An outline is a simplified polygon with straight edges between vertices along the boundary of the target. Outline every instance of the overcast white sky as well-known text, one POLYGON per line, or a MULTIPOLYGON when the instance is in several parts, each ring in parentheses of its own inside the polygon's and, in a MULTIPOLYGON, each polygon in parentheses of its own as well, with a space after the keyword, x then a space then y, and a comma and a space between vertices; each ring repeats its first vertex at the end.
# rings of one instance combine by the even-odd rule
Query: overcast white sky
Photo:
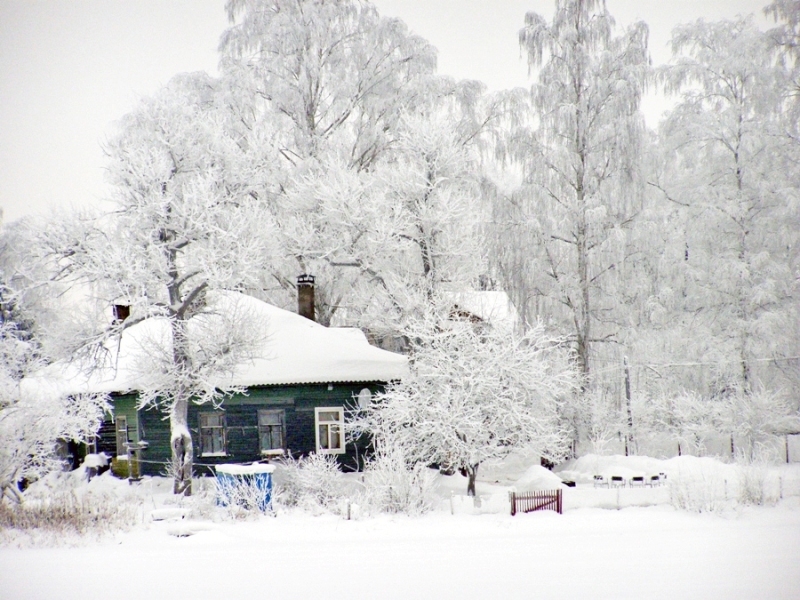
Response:
MULTIPOLYGON (((0 205, 6 222, 56 206, 88 204, 104 196, 102 141, 110 134, 114 121, 130 110, 141 96, 151 94, 178 72, 203 70, 216 74, 218 38, 227 25, 222 0, 0 0, 0 205)), ((529 85, 525 61, 521 58, 516 38, 527 10, 551 16, 554 0, 374 0, 382 15, 400 17, 416 33, 428 39, 439 49, 439 72, 458 78, 479 79, 493 90, 529 85)), ((620 26, 642 18, 651 27, 650 48, 654 64, 666 62, 670 56, 667 44, 673 25, 702 18, 713 20, 754 12, 766 24, 760 13, 769 0, 607 0, 607 5, 620 26)), ((648 98, 644 108, 648 123, 654 127, 667 104, 661 98, 648 98)))

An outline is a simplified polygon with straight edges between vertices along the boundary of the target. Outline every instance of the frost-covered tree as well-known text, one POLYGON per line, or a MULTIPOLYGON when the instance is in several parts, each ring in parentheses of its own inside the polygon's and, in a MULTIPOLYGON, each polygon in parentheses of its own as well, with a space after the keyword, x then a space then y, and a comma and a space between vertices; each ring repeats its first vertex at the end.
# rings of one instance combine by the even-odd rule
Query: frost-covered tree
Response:
POLYGON ((495 219, 504 248, 502 260, 515 264, 507 283, 519 304, 538 305, 539 314, 555 320, 575 345, 579 365, 584 377, 590 374, 594 343, 610 340, 617 333, 619 277, 629 253, 625 246, 626 231, 640 210, 641 199, 637 182, 643 120, 638 108, 649 67, 646 24, 637 23, 618 36, 604 0, 557 0, 552 23, 535 13, 527 13, 519 42, 538 78, 531 91, 531 116, 521 115, 502 150, 521 167, 525 185, 497 206, 495 219))
POLYGON ((475 150, 492 108, 481 103, 482 86, 474 82, 456 83, 435 76, 435 50, 426 41, 410 34, 401 20, 382 18, 370 3, 351 0, 324 2, 318 0, 233 2, 227 4, 231 25, 220 41, 223 77, 231 92, 235 125, 254 160, 265 154, 274 158, 273 177, 251 177, 251 192, 274 214, 283 255, 256 293, 286 307, 294 303, 294 277, 303 272, 317 276, 317 317, 323 324, 345 323, 382 330, 395 330, 407 313, 418 309, 420 291, 435 281, 469 282, 468 265, 481 263, 482 250, 467 252, 465 245, 476 241, 480 184, 475 165, 475 150))
MULTIPOLYGON (((384 232, 388 242, 376 251, 354 255, 363 269, 366 264, 377 277, 372 306, 365 306, 361 324, 379 325, 389 329, 402 330, 406 321, 413 316, 423 314, 436 298, 446 293, 474 289, 480 276, 486 270, 485 245, 482 227, 484 208, 477 139, 483 134, 487 118, 491 119, 491 107, 484 107, 483 118, 475 119, 467 115, 460 98, 452 97, 440 100, 439 105, 421 114, 407 116, 400 122, 394 145, 374 170, 380 208, 379 219, 371 224, 373 230, 384 232)), ((369 273, 364 272, 364 279, 369 279, 369 273)))
POLYGON ((475 479, 481 462, 523 449, 534 451, 551 460, 563 458, 567 445, 567 437, 560 426, 559 405, 576 387, 577 377, 567 349, 562 340, 548 336, 541 327, 533 328, 523 335, 456 317, 447 320, 432 317, 408 329, 412 341, 410 375, 401 382, 390 385, 356 423, 357 430, 367 429, 377 447, 399 447, 409 463, 438 464, 445 468, 466 470, 468 477, 468 494, 475 495, 475 479))
POLYGON ((63 462, 57 452, 59 443, 68 441, 85 442, 91 440, 103 418, 103 414, 108 405, 104 394, 89 394, 68 396, 58 391, 33 385, 21 385, 22 379, 44 366, 38 347, 30 338, 29 332, 21 331, 15 322, 2 318, 0 322, 0 502, 5 497, 18 501, 23 498, 17 484, 23 480, 33 481, 51 471, 63 468, 63 462))
POLYGON ((354 0, 229 0, 225 6, 232 26, 221 37, 222 71, 247 98, 249 110, 241 117, 251 125, 264 116, 275 120, 280 131, 280 153, 287 165, 296 166, 312 157, 324 157, 333 153, 350 166, 359 169, 368 168, 390 142, 389 134, 402 112, 414 106, 419 78, 431 74, 435 66, 435 49, 421 38, 409 34, 404 23, 397 19, 381 18, 373 4, 354 0))
POLYGON ((778 436, 800 432, 800 412, 795 404, 787 399, 784 395, 761 388, 745 393, 739 393, 729 396, 719 403, 716 416, 719 430, 731 433, 731 451, 734 456, 747 462, 760 458, 759 454, 768 448, 769 442, 778 436))
POLYGON ((44 367, 53 356, 54 346, 47 337, 57 329, 52 303, 47 302, 55 287, 47 285, 47 271, 29 255, 31 239, 28 222, 17 222, 0 229, 0 498, 23 499, 17 484, 24 480, 33 481, 51 471, 63 468, 63 462, 58 453, 59 442, 85 442, 91 440, 103 416, 107 398, 100 394, 68 396, 60 391, 36 385, 26 385, 23 381, 44 367))
POLYGON ((681 101, 664 122, 661 133, 666 158, 653 183, 675 208, 672 224, 680 267, 673 274, 681 280, 674 287, 681 290, 679 319, 690 343, 682 345, 679 356, 715 363, 714 381, 710 382, 710 394, 748 394, 759 381, 770 386, 797 386, 796 363, 786 359, 800 354, 798 343, 798 286, 800 199, 797 188, 797 156, 783 123, 787 71, 773 62, 769 37, 757 28, 750 17, 711 23, 700 20, 673 30, 674 64, 660 69, 657 75, 668 92, 681 93, 681 101))
POLYGON ((786 70, 787 78, 787 84, 784 89, 785 107, 784 113, 787 132, 796 144, 800 144, 800 0, 776 0, 764 9, 765 14, 773 16, 778 25, 768 32, 777 52, 779 66, 786 70))
MULTIPOLYGON (((277 221, 283 256, 260 285, 264 297, 285 307, 293 303, 295 276, 307 272, 317 276, 317 316, 322 323, 330 324, 340 306, 350 306, 354 290, 364 291, 364 271, 346 267, 361 257, 372 240, 364 235, 386 216, 375 214, 380 195, 367 172, 389 147, 401 115, 420 103, 425 84, 435 67, 435 50, 425 41, 409 33, 401 20, 381 18, 373 4, 352 0, 323 1, 317 0, 230 0, 226 6, 231 25, 220 41, 222 75, 230 91, 236 126, 252 157, 270 156, 272 176, 251 178, 251 193, 268 207, 277 221)), ((366 274, 368 281, 378 282, 374 275, 366 274)))
POLYGON ((108 340, 144 322, 167 324, 165 328, 147 338, 146 364, 138 365, 137 388, 140 406, 157 405, 169 414, 176 493, 191 493, 193 450, 187 419, 188 403, 218 402, 234 388, 225 384, 225 376, 254 349, 261 327, 247 322, 247 316, 217 292, 247 288, 259 280, 262 270, 270 265, 275 252, 271 245, 273 221, 249 193, 249 187, 234 177, 242 171, 227 168, 240 157, 242 147, 230 132, 227 110, 216 82, 205 74, 179 75, 153 97, 143 99, 138 107, 122 119, 118 135, 108 143, 110 178, 115 187, 113 211, 95 218, 51 224, 40 243, 58 267, 61 278, 93 286, 92 291, 105 307, 108 326, 97 328, 93 337, 79 340, 84 349, 93 350, 91 366, 96 367, 104 357, 97 351, 109 347, 108 340), (130 305, 130 317, 122 321, 108 318, 110 305, 130 305))

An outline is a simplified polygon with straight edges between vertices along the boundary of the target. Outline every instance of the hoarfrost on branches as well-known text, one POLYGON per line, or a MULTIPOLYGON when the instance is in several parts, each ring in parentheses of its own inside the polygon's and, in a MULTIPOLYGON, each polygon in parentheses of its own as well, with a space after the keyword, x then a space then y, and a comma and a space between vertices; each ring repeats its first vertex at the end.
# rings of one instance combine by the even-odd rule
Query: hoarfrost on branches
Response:
POLYGON ((576 391, 577 376, 563 340, 548 336, 540 325, 522 335, 456 318, 446 321, 430 318, 410 326, 407 333, 412 341, 410 375, 401 382, 392 384, 353 425, 356 431, 365 430, 371 432, 378 454, 398 446, 409 466, 435 463, 446 469, 464 469, 469 476, 468 493, 474 495, 478 466, 488 459, 499 458, 519 449, 534 450, 550 460, 565 456, 568 441, 558 413, 568 397, 576 391))

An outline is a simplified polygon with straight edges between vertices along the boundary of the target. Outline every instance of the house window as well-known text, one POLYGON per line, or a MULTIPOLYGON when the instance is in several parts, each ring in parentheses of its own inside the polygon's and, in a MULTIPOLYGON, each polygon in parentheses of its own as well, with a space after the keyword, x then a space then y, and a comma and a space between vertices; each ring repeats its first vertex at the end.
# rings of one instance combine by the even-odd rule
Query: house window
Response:
POLYGON ((329 454, 340 454, 345 452, 344 433, 344 413, 343 408, 339 407, 329 408, 330 407, 315 408, 316 440, 316 448, 318 453, 329 454))
POLYGON ((267 455, 282 454, 285 447, 284 439, 285 425, 284 410, 258 410, 258 422, 260 446, 261 455, 267 455))
POLYGON ((116 442, 116 452, 117 456, 127 456, 127 449, 126 445, 128 442, 128 434, 127 417, 117 415, 115 420, 116 442))
POLYGON ((200 452, 201 456, 226 456, 225 414, 221 412, 199 412, 200 428, 199 427, 200 436, 200 452))

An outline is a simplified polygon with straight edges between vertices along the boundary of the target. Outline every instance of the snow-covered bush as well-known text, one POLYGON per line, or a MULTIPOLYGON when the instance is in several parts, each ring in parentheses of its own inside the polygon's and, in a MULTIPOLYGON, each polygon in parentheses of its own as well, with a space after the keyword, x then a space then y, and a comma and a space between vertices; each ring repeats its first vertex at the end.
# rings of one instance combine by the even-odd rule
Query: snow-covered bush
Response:
POLYGON ((731 504, 728 499, 729 492, 728 488, 731 483, 709 470, 702 470, 695 473, 682 473, 668 481, 670 501, 674 508, 690 512, 703 513, 707 512, 718 513, 731 504))
POLYGON ((334 455, 313 453, 296 459, 288 455, 278 463, 274 478, 273 501, 285 507, 297 507, 314 512, 337 512, 345 489, 341 471, 334 455))
POLYGON ((70 472, 51 472, 28 488, 21 503, 0 503, 0 531, 6 539, 20 535, 32 536, 33 540, 49 545, 63 541, 71 536, 99 535, 127 529, 141 521, 140 509, 141 499, 129 485, 108 474, 94 478, 87 483, 86 468, 70 472))
POLYGON ((365 465, 364 478, 365 485, 360 502, 368 511, 417 515, 424 514, 434 508, 437 498, 435 492, 437 484, 436 473, 421 463, 409 465, 400 447, 391 446, 383 450, 379 450, 365 465))
POLYGON ((73 491, 64 490, 56 493, 45 500, 16 504, 0 503, 0 529, 36 530, 46 530, 61 534, 71 533, 80 535, 108 532, 129 527, 137 518, 136 508, 133 504, 119 502, 119 498, 109 495, 86 495, 81 497, 73 491))
POLYGON ((86 441, 98 430, 106 404, 106 397, 96 395, 73 397, 60 397, 48 394, 24 393, 7 405, 0 407, 0 499, 4 496, 18 500, 22 498, 16 483, 22 479, 35 480, 49 472, 63 468, 63 462, 57 454, 58 440, 86 441))
POLYGON ((740 504, 747 505, 763 505, 769 503, 770 497, 766 492, 767 469, 765 465, 753 464, 739 466, 739 478, 738 495, 737 499, 740 504))
POLYGON ((399 383, 390 385, 371 406, 356 416, 350 424, 353 436, 365 431, 371 435, 377 448, 400 447, 407 464, 437 464, 450 469, 464 469, 468 475, 468 494, 474 495, 478 468, 486 460, 503 458, 515 450, 530 450, 550 459, 560 459, 567 451, 567 439, 559 412, 565 401, 576 389, 577 380, 570 354, 563 340, 548 335, 540 324, 522 335, 497 327, 491 327, 453 316, 445 320, 431 312, 425 319, 407 325, 406 334, 412 342, 410 373, 399 383))
POLYGON ((765 453, 775 438, 800 429, 800 416, 796 407, 784 395, 762 388, 749 393, 738 393, 726 398, 720 407, 719 426, 722 431, 730 432, 734 436, 737 462, 743 461, 747 463, 760 462, 767 460, 774 460, 778 456, 768 457, 765 453))
POLYGON ((752 450, 746 449, 741 449, 737 456, 738 488, 737 501, 743 505, 758 505, 773 504, 777 502, 781 491, 773 489, 776 487, 770 485, 770 466, 778 462, 774 449, 768 444, 756 443, 752 450))
POLYGON ((67 396, 59 391, 37 384, 35 378, 22 378, 42 365, 34 345, 21 337, 15 323, 0 321, 0 502, 4 497, 22 500, 17 484, 21 480, 33 481, 52 471, 63 468, 62 461, 57 455, 58 441, 85 441, 96 433, 108 406, 106 396, 97 394, 67 396))

